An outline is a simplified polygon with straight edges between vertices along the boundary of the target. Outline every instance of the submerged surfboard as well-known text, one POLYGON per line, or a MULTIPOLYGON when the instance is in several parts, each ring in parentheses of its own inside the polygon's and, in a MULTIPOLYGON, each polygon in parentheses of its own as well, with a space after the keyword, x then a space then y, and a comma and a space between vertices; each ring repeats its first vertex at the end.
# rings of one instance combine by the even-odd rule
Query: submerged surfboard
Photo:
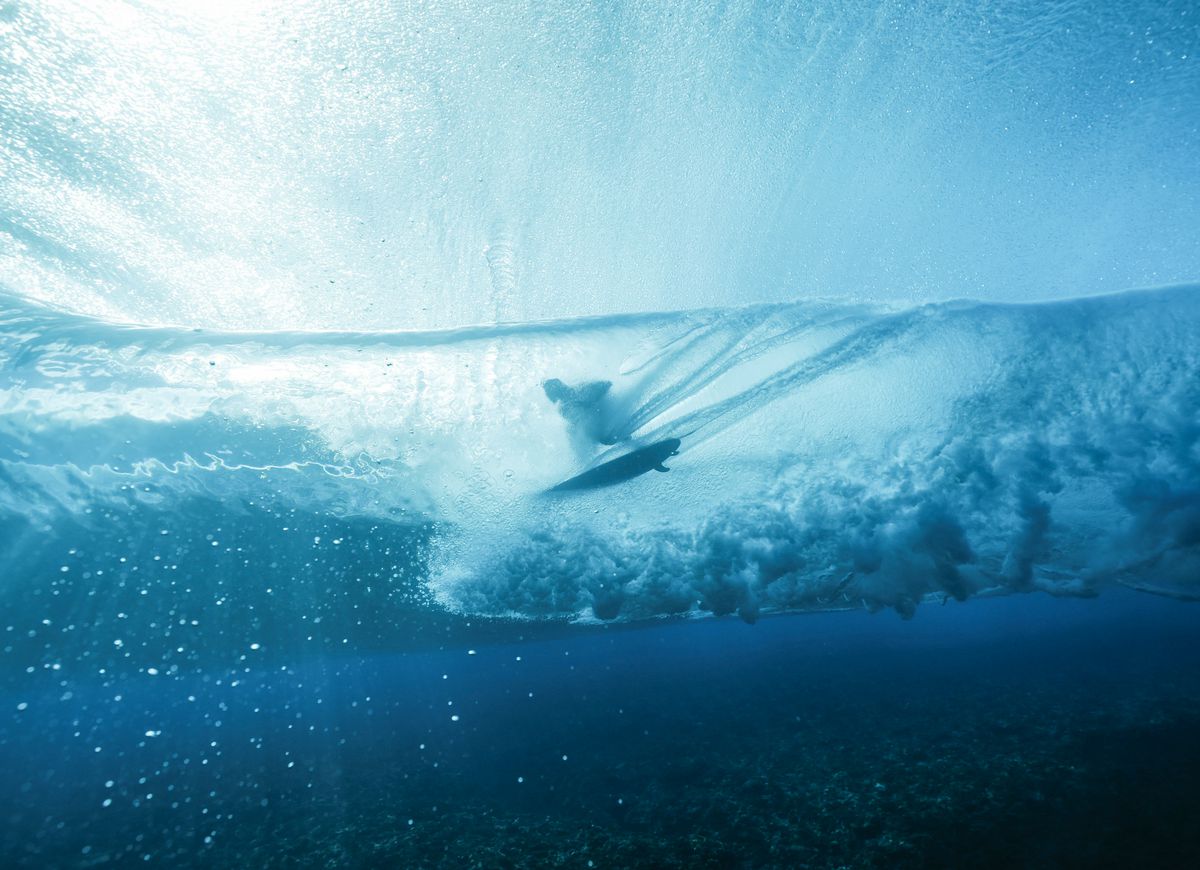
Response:
POLYGON ((551 488, 547 492, 575 491, 598 488, 619 484, 653 470, 664 472, 670 470, 662 463, 668 458, 677 454, 681 443, 679 438, 669 438, 631 452, 604 463, 569 479, 551 488))

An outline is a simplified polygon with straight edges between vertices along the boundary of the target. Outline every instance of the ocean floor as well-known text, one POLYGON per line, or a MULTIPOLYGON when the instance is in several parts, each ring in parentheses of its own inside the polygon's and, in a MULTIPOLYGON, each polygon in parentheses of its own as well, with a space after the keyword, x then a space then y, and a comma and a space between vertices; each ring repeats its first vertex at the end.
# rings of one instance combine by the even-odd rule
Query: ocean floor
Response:
POLYGON ((5 726, 2 757, 13 792, 5 799, 2 850, 5 866, 203 866, 922 867, 1199 866, 1200 855, 1200 608, 1118 590, 1089 601, 1026 596, 922 608, 910 622, 890 614, 836 613, 766 619, 753 627, 725 619, 584 632, 524 643, 332 659, 152 684, 144 678, 70 699, 93 720, 21 711, 26 730, 5 726))

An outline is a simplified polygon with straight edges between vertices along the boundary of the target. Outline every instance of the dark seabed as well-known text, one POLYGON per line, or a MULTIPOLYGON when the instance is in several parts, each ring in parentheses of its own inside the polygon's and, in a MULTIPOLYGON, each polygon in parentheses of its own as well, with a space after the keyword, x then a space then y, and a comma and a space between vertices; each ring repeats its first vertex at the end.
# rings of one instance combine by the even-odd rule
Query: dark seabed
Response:
POLYGON ((236 673, 164 680, 141 674, 63 697, 6 697, 1 761, 5 770, 2 853, 4 866, 430 866, 485 867, 1196 866, 1200 861, 1200 608, 1168 600, 1114 590, 1089 601, 1027 596, 921 608, 912 621, 854 612, 769 618, 751 626, 730 619, 576 631, 551 639, 262 666, 236 673))

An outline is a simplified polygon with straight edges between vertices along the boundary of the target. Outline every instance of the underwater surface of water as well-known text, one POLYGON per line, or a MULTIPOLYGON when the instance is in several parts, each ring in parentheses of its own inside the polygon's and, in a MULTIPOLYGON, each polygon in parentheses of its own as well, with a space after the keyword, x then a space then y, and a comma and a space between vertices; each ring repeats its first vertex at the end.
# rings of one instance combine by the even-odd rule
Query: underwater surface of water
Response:
POLYGON ((1011 867, 1200 865, 1200 610, 1200 13, 1192 2, 786 2, 211 2, 0 0, 0 866, 1011 867))

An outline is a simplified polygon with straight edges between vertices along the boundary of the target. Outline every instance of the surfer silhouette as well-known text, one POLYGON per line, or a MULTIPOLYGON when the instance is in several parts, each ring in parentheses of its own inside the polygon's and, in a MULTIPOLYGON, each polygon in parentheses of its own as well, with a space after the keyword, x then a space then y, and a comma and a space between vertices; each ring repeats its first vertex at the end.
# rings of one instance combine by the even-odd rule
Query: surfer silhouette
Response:
POLYGON ((606 380, 588 382, 576 387, 569 386, 556 377, 544 381, 542 385, 547 398, 558 406, 559 412, 568 424, 575 447, 580 454, 590 453, 596 443, 611 445, 619 440, 612 435, 613 401, 610 393, 613 382, 606 380))

